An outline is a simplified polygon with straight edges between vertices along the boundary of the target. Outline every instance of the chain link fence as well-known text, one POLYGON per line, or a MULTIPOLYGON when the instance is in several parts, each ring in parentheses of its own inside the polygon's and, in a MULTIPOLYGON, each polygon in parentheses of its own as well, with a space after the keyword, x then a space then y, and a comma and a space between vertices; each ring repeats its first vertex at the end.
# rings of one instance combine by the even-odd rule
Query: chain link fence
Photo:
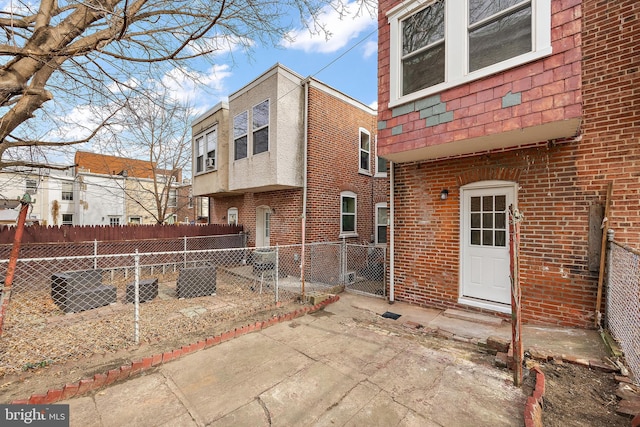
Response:
MULTIPOLYGON (((0 344, 0 376, 50 364, 128 349, 141 343, 154 344, 161 343, 172 349, 227 330, 232 324, 281 304, 299 302, 313 293, 336 293, 344 289, 384 295, 384 268, 377 264, 384 261, 384 251, 379 248, 331 243, 252 248, 242 246, 220 249, 193 249, 199 242, 203 245, 221 244, 218 237, 212 241, 190 238, 178 251, 153 251, 145 240, 130 253, 113 253, 120 249, 132 249, 108 242, 94 245, 89 254, 78 256, 20 258, 17 263, 8 305, 5 313, 0 344)), ((8 259, 0 260, 0 277, 6 277, 8 259)), ((234 245, 239 241, 231 239, 224 244, 234 245)), ((61 245, 66 252, 69 245, 61 245)), ((59 251, 51 246, 51 253, 59 251)), ((3 299, 9 295, 5 290, 3 299)))
POLYGON ((606 327, 619 344, 624 354, 626 364, 633 374, 635 383, 640 385, 640 252, 619 244, 613 240, 613 234, 610 229, 608 246, 607 285, 606 312, 606 327))

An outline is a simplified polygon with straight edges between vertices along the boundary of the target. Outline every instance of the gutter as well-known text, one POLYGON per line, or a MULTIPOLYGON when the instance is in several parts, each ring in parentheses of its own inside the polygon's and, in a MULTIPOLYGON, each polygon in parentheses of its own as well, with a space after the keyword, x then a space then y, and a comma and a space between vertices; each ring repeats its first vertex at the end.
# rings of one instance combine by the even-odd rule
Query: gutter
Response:
POLYGON ((302 301, 305 301, 305 254, 306 250, 305 246, 306 240, 306 222, 307 200, 308 195, 307 164, 308 136, 308 116, 309 94, 309 87, 310 77, 309 77, 302 81, 304 88, 304 102, 303 125, 304 130, 303 141, 303 204, 301 216, 301 256, 300 258, 301 290, 302 301))
POLYGON ((394 253, 395 255, 395 241, 394 237, 395 231, 394 222, 395 224, 394 215, 394 190, 395 176, 394 174, 395 166, 394 162, 390 162, 390 199, 389 210, 390 232, 389 244, 390 250, 390 254, 389 267, 390 271, 389 276, 390 285, 389 296, 389 304, 394 304, 394 292, 395 270, 394 253))

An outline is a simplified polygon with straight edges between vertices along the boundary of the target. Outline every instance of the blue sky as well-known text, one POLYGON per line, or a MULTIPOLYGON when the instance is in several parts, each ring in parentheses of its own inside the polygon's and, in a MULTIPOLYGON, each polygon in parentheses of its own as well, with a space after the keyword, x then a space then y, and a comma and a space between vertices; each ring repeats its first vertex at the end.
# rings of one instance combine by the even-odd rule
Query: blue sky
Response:
MULTIPOLYGON (((253 52, 249 57, 243 52, 232 52, 232 58, 228 55, 220 55, 214 69, 201 70, 210 92, 208 97, 195 96, 192 101, 200 111, 205 111, 227 96, 250 82, 278 62, 304 77, 311 76, 371 107, 377 108, 377 11, 358 10, 355 2, 349 2, 348 7, 349 15, 339 19, 337 14, 328 7, 319 19, 331 32, 328 39, 324 35, 311 35, 307 29, 301 28, 290 34, 293 38, 293 42, 281 41, 278 47, 255 46, 253 52)), ((186 95, 189 91, 184 86, 175 89, 180 93, 186 95)))

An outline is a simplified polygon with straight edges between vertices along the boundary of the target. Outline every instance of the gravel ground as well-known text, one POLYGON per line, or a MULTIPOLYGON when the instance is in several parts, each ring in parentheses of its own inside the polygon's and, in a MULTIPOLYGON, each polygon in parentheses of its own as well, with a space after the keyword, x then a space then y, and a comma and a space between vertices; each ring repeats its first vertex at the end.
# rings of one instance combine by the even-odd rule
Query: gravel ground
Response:
MULTIPOLYGON (((16 293, 12 295, 0 343, 0 377, 17 376, 52 365, 57 365, 98 355, 113 354, 123 350, 133 350, 139 347, 135 342, 134 305, 120 302, 111 305, 82 312, 65 314, 57 307, 47 289, 16 293)), ((218 272, 216 296, 181 299, 175 298, 175 276, 169 275, 160 277, 159 296, 152 301, 140 304, 139 315, 139 336, 141 345, 150 344, 157 346, 165 343, 174 345, 195 336, 209 336, 229 325, 274 307, 274 294, 251 290, 252 281, 218 272)), ((118 290, 118 301, 123 301, 126 283, 116 283, 118 290)))

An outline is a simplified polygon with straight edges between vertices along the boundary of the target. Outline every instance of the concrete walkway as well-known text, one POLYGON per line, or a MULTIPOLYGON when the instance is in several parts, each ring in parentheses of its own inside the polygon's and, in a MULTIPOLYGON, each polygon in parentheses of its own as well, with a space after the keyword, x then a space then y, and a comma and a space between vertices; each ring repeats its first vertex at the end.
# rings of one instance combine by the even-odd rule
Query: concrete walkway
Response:
MULTIPOLYGON (((490 336, 510 337, 510 325, 488 317, 467 319, 457 313, 423 309, 400 303, 390 305, 384 300, 342 293, 338 301, 317 312, 272 326, 190 354, 147 371, 142 375, 107 387, 92 394, 61 402, 70 405, 70 426, 448 426, 522 426, 525 395, 521 389, 512 386, 512 372, 495 368, 470 345, 461 342, 485 339, 490 336), (452 338, 447 341, 419 332, 430 329, 452 338), (401 315, 397 320, 380 317, 386 310, 401 315)), ((575 357, 600 358, 605 350, 595 331, 548 330, 527 328, 524 333, 525 347, 532 346, 544 351, 566 353, 570 351, 575 357)))

